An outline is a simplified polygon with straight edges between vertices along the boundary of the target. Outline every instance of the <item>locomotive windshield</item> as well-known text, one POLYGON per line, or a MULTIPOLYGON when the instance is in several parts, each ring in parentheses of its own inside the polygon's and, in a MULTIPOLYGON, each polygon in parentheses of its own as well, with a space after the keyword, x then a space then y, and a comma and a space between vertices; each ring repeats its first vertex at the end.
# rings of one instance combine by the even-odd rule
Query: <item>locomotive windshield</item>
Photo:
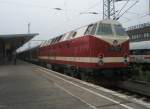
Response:
POLYGON ((120 25, 114 25, 114 28, 117 36, 127 36, 127 35, 124 28, 120 25))
POLYGON ((111 24, 104 24, 100 23, 98 27, 97 34, 98 35, 113 35, 112 28, 111 29, 111 24))

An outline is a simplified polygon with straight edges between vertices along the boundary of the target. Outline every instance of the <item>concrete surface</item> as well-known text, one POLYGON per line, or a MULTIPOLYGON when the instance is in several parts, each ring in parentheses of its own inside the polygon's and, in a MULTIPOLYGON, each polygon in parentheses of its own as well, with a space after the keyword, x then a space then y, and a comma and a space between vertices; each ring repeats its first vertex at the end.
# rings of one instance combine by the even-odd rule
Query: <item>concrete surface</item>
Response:
POLYGON ((147 108, 139 104, 134 103, 130 100, 124 99, 117 96, 115 96, 109 93, 104 90, 99 90, 91 86, 86 83, 70 78, 51 71, 46 70, 34 65, 22 62, 21 61, 18 65, 14 65, 0 66, 0 109, 147 109, 147 108))

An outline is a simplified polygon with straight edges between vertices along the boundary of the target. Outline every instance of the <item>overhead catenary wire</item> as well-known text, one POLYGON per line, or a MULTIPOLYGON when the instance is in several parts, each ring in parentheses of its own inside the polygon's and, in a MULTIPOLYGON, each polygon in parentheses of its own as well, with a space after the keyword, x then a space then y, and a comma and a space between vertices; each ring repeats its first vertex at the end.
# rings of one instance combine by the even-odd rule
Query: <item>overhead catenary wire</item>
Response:
POLYGON ((117 20, 121 18, 119 17, 121 17, 126 13, 134 6, 140 1, 138 0, 137 1, 124 11, 120 16, 115 19, 117 20))
POLYGON ((119 17, 119 15, 121 12, 126 6, 129 2, 131 0, 127 0, 126 3, 125 3, 117 14, 119 17))
POLYGON ((95 14, 102 14, 98 12, 99 13, 95 12, 89 12, 89 10, 95 8, 97 6, 99 6, 99 2, 98 2, 94 4, 85 10, 79 13, 79 15, 86 13, 89 14, 87 13, 92 14, 92 13, 95 14))

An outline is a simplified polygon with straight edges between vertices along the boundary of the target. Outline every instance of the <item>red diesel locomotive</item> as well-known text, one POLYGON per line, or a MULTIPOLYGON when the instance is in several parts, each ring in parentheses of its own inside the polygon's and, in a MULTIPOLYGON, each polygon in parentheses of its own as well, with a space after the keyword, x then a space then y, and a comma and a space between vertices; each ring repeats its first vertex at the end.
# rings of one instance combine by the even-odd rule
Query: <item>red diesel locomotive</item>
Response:
POLYGON ((126 33, 121 24, 116 21, 112 20, 104 20, 73 30, 57 37, 51 39, 42 44, 41 45, 39 49, 39 55, 38 57, 41 62, 45 64, 49 64, 49 66, 53 69, 57 69, 61 70, 68 69, 75 71, 74 74, 82 75, 89 74, 110 75, 108 76, 117 75, 124 75, 127 73, 129 57, 129 38, 126 33))

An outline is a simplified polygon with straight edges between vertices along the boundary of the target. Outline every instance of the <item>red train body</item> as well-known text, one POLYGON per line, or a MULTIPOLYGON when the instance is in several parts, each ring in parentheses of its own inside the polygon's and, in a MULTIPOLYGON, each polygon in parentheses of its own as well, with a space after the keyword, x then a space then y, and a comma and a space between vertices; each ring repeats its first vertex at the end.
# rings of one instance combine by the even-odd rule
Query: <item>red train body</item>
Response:
POLYGON ((129 39, 127 35, 125 33, 122 27, 118 22, 109 20, 97 22, 93 24, 88 25, 72 31, 64 34, 55 38, 51 39, 43 44, 41 46, 39 50, 39 58, 41 62, 47 63, 51 65, 58 66, 60 65, 74 68, 75 69, 83 69, 86 71, 94 72, 95 71, 114 70, 115 68, 115 72, 117 69, 127 69, 129 58, 128 60, 129 52, 129 39))

